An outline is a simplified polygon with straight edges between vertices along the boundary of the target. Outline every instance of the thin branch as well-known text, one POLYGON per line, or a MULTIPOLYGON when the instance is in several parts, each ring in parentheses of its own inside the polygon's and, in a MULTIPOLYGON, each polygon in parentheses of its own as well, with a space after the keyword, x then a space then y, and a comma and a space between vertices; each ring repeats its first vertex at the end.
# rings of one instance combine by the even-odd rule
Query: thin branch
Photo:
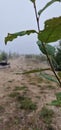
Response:
POLYGON ((43 46, 46 53, 47 58, 49 62, 51 68, 53 72, 59 83, 60 87, 61 87, 61 82, 58 76, 55 71, 55 70, 50 58, 46 49, 44 43, 42 43, 43 46))
POLYGON ((40 31, 39 21, 39 17, 37 13, 36 5, 34 1, 34 6, 35 14, 37 22, 38 31, 40 31))

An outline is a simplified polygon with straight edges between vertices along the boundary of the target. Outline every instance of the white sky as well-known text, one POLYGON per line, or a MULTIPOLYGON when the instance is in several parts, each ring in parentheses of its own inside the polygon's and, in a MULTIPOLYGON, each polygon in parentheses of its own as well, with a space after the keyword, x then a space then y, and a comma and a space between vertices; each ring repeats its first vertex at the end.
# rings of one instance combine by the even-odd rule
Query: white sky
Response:
MULTIPOLYGON (((4 37, 7 36, 7 33, 11 33, 18 32, 23 30, 32 29, 37 29, 37 26, 34 12, 33 5, 30 1, 31 0, 0 0, 0 50, 3 50, 9 52, 17 52, 21 54, 39 54, 40 52, 38 46, 36 45, 37 37, 35 34, 29 35, 31 36, 26 36, 20 37, 15 40, 11 42, 7 42, 9 43, 5 46, 4 41, 4 37)), ((44 12, 41 16, 40 21, 40 26, 42 30, 44 26, 44 21, 47 19, 58 16, 61 16, 61 3, 57 2, 55 3, 45 11, 44 12)), ((43 7, 46 3, 50 1, 51 0, 36 0, 37 4, 37 6, 38 10, 43 7)))

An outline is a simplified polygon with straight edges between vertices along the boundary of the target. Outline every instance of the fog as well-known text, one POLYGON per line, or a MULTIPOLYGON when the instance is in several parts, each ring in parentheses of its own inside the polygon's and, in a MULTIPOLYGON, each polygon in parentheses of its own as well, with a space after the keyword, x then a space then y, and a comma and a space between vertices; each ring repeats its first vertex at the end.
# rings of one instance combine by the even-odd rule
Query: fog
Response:
MULTIPOLYGON (((7 42, 9 43, 6 45, 4 43, 4 37, 6 37, 8 33, 12 33, 21 31, 29 29, 36 29, 37 31, 37 25, 36 21, 35 16, 33 5, 30 1, 31 0, 17 0, 19 1, 11 0, 0 0, 0 50, 3 50, 7 52, 14 52, 22 54, 40 54, 40 51, 36 43, 37 39, 37 35, 35 34, 33 34, 29 36, 18 37, 18 38, 11 42, 7 42)), ((61 14, 61 3, 57 2, 55 3, 50 7, 44 11, 45 12, 41 15, 40 22, 40 28, 43 29, 44 27, 44 21, 47 19, 54 17, 60 16, 61 14)), ((44 3, 43 0, 39 1, 41 0, 36 0, 37 4, 37 8, 38 10, 44 6, 49 0, 44 0, 44 3)))

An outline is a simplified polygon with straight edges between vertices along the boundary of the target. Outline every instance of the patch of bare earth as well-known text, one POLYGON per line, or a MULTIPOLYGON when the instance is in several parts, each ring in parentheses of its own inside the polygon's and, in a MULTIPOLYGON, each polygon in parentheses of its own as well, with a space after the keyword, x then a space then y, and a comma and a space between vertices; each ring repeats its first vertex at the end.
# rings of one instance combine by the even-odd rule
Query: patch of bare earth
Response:
POLYGON ((36 68, 40 68, 47 67, 47 65, 46 63, 42 63, 38 60, 36 60, 36 61, 30 58, 26 58, 23 56, 18 57, 20 58, 10 60, 10 69, 9 67, 0 69, 0 130, 61 130, 61 108, 54 106, 46 105, 52 102, 51 101, 55 99, 56 98, 55 95, 56 92, 60 92, 61 90, 57 84, 52 82, 46 81, 48 80, 43 79, 37 74, 36 73, 32 74, 25 75, 21 74, 19 74, 25 70, 33 69, 36 68), (53 117, 52 118, 52 122, 48 124, 47 122, 46 124, 42 117, 40 117, 40 113, 43 107, 47 107, 48 109, 52 109, 54 113, 53 117), (24 103, 23 97, 30 99, 32 101, 33 105, 32 103, 29 107, 28 105, 30 104, 26 104, 27 103, 29 103, 27 99, 25 103, 25 108, 24 106, 21 106, 21 103, 24 103), (33 104, 36 104, 36 106, 34 105, 33 104), (19 100, 20 98, 20 102, 19 100))

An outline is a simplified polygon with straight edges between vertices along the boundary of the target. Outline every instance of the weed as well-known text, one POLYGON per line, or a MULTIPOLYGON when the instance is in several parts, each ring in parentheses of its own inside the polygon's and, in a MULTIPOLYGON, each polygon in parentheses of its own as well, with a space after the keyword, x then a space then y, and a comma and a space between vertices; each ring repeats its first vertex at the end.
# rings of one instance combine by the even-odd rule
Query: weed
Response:
POLYGON ((52 122, 52 118, 54 114, 53 110, 49 109, 46 107, 42 107, 42 109, 40 113, 40 116, 44 122, 44 123, 49 124, 53 123, 52 122))
POLYGON ((53 100, 51 103, 51 105, 59 107, 61 107, 61 92, 57 92, 59 93, 56 93, 56 100, 53 100))
POLYGON ((14 98, 19 96, 21 94, 18 92, 13 92, 9 94, 9 97, 14 98))
POLYGON ((16 99, 18 100, 20 104, 20 108, 22 109, 29 110, 35 110, 37 108, 36 104, 32 102, 30 98, 24 96, 20 96, 16 99))
POLYGON ((53 100, 51 103, 52 106, 61 107, 61 101, 59 100, 53 100))

